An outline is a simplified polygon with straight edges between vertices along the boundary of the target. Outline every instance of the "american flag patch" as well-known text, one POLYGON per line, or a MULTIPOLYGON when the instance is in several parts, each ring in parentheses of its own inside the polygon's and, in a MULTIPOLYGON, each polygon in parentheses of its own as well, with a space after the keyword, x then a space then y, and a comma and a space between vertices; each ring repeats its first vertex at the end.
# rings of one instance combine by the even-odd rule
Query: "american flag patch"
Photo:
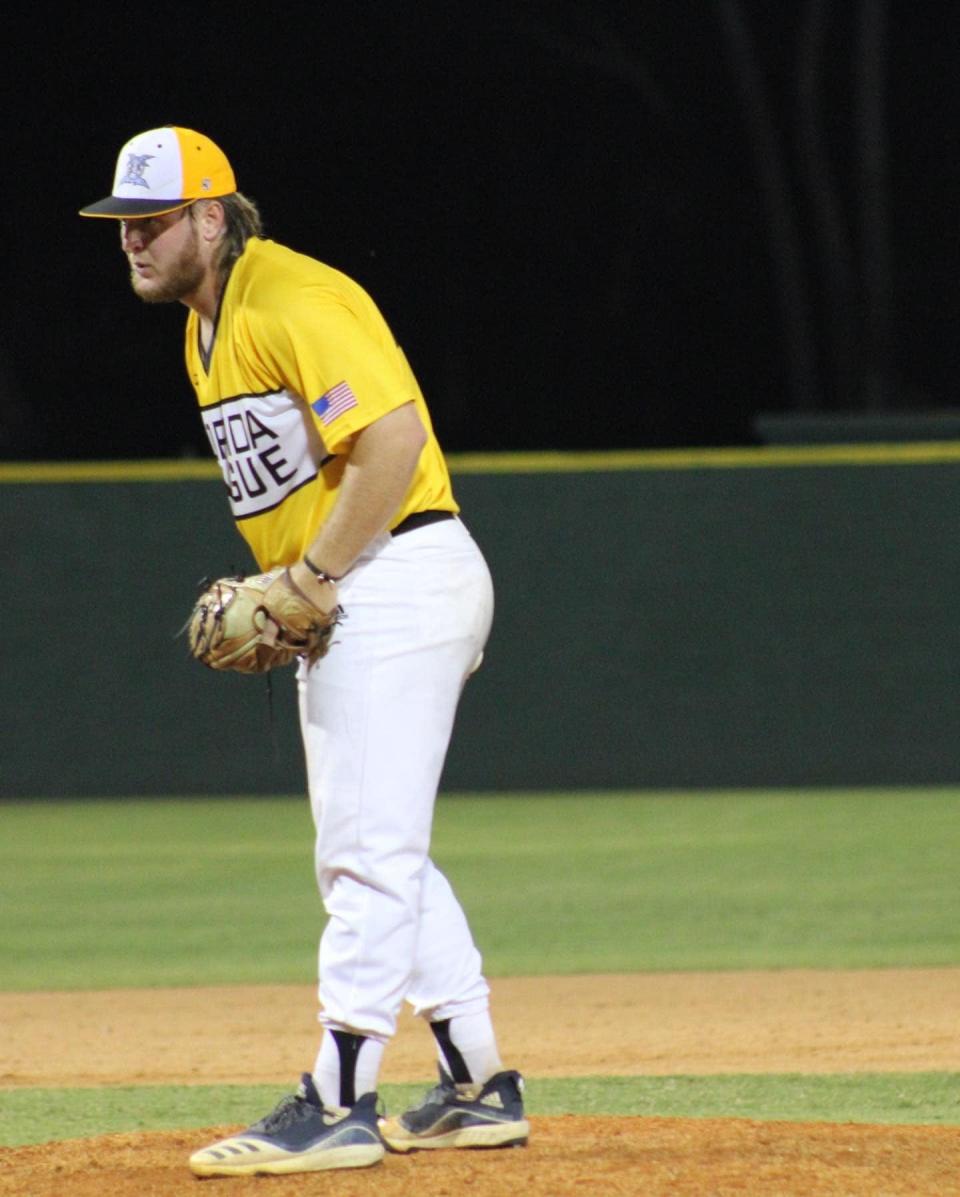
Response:
POLYGON ((346 411, 358 406, 357 398, 345 380, 335 386, 311 404, 312 409, 318 416, 322 424, 328 425, 346 411))

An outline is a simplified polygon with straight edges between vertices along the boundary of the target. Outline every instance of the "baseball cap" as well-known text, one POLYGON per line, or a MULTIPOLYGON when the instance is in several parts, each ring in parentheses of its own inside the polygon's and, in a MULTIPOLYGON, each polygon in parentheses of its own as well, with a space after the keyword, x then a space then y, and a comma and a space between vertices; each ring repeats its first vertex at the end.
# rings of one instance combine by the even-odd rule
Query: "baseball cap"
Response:
POLYGON ((138 133, 123 146, 118 157, 111 195, 80 210, 80 216, 123 218, 148 217, 174 211, 202 198, 212 198, 233 193, 237 190, 234 174, 229 162, 217 145, 203 134, 186 128, 169 126, 138 133))

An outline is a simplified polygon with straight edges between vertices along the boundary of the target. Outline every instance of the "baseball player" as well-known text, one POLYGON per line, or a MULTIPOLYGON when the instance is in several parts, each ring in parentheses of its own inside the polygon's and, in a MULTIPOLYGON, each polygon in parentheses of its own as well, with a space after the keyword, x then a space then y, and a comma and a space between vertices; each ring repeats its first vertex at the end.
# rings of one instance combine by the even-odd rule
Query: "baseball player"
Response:
POLYGON ((480 661, 492 619, 493 595, 487 563, 462 521, 421 389, 374 301, 356 282, 325 264, 264 237, 257 207, 238 191, 230 162, 208 137, 183 127, 163 127, 136 134, 119 152, 112 193, 80 214, 117 220, 134 292, 147 303, 180 302, 186 306, 185 361, 213 453, 222 468, 233 516, 261 571, 287 566, 283 582, 325 618, 341 612, 327 655, 297 664, 300 721, 316 839, 316 874, 327 917, 319 948, 320 1039, 315 1063, 292 1094, 250 1129, 193 1153, 189 1165, 198 1176, 300 1172, 375 1164, 390 1149, 519 1145, 528 1138, 520 1075, 502 1066, 489 1008, 489 991, 463 909, 428 853, 436 793, 462 687, 480 661), (381 1060, 404 999, 431 1024, 437 1047, 439 1082, 417 1107, 394 1118, 380 1116, 376 1089, 381 1060))

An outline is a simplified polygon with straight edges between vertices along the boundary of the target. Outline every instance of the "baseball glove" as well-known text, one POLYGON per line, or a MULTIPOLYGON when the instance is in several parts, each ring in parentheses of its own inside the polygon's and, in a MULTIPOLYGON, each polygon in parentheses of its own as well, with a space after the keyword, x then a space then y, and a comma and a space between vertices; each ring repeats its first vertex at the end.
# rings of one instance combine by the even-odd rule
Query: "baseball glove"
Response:
POLYGON ((261 575, 225 577, 207 584, 195 604, 185 627, 191 654, 208 668, 246 673, 262 673, 290 663, 302 656, 312 663, 327 653, 332 634, 342 612, 338 606, 326 613, 313 606, 293 583, 287 568, 279 568, 261 575))

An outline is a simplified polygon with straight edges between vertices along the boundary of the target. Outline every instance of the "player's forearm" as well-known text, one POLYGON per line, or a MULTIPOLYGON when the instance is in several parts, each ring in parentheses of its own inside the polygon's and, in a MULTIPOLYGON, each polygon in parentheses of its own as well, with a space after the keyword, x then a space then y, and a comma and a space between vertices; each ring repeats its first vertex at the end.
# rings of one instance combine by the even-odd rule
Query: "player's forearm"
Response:
MULTIPOLYGON (((426 441, 426 432, 414 405, 410 403, 389 413, 365 428, 357 435, 346 465, 336 505, 305 553, 313 564, 336 578, 345 574, 369 543, 387 527, 406 495, 421 451, 426 441)), ((308 591, 313 578, 308 567, 300 562, 290 568, 294 580, 308 591)))

